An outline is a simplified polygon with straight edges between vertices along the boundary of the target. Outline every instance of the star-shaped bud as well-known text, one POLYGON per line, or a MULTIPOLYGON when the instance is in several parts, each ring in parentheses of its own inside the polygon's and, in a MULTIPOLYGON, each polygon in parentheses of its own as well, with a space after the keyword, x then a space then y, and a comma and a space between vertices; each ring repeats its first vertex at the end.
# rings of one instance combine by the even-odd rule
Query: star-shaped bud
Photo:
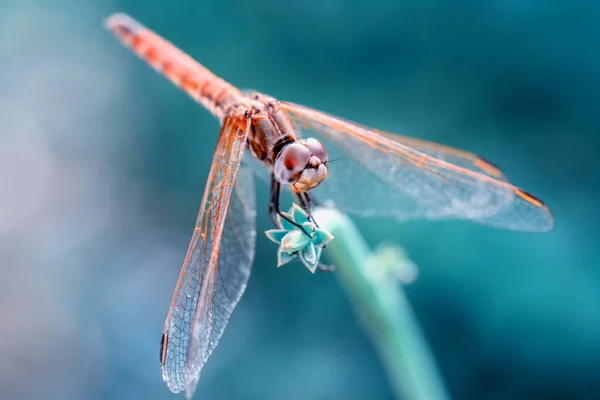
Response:
POLYGON ((289 212, 283 214, 298 225, 294 225, 284 218, 278 215, 278 222, 281 229, 273 229, 265 232, 268 238, 280 245, 278 251, 278 267, 285 264, 298 257, 303 264, 313 273, 317 270, 323 247, 334 238, 330 233, 317 227, 314 223, 309 220, 308 216, 304 210, 295 204, 293 204, 289 212))

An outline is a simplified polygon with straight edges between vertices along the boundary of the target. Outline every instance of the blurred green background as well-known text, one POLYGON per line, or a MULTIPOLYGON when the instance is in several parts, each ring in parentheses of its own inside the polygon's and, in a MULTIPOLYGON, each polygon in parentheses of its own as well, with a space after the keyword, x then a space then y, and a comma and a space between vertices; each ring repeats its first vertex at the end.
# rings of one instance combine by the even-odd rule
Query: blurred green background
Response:
MULTIPOLYGON (((413 222, 401 224, 382 219, 354 219, 371 245, 389 241, 403 245, 420 268, 420 277, 407 291, 454 399, 600 399, 600 211, 600 172, 597 163, 600 146, 600 3, 580 0, 527 1, 379 0, 195 1, 50 1, 0 0, 0 183, 0 399, 174 399, 160 378, 159 336, 191 233, 219 128, 215 119, 119 45, 102 26, 102 19, 115 11, 125 11, 166 37, 233 84, 320 109, 368 125, 458 147, 481 154, 501 166, 514 182, 543 199, 556 215, 556 230, 547 234, 510 233, 467 222, 413 222)), ((276 269, 276 246, 260 233, 270 227, 266 212, 268 187, 258 183, 259 210, 257 256, 249 286, 220 343, 203 372, 196 398, 385 399, 394 396, 381 365, 333 274, 310 274, 298 263, 276 269)))

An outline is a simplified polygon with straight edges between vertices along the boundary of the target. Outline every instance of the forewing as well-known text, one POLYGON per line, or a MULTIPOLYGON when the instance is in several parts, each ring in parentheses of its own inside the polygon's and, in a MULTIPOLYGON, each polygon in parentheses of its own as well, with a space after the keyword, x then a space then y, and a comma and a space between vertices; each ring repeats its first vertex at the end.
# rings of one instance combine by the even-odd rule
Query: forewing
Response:
POLYGON ((173 297, 165 325, 161 350, 162 375, 170 390, 176 393, 197 382, 202 367, 212 352, 222 334, 225 327, 246 286, 254 254, 255 228, 255 204, 251 174, 244 173, 243 179, 236 179, 245 147, 249 124, 247 120, 226 119, 219 137, 195 228, 173 297))
POLYGON ((469 152, 443 145, 423 140, 377 130, 371 130, 377 134, 380 135, 432 157, 463 168, 476 172, 487 175, 503 182, 509 182, 507 177, 498 167, 487 160, 475 154, 469 152))
POLYGON ((313 136, 322 141, 328 150, 330 161, 328 179, 315 189, 316 197, 331 199, 335 205, 349 212, 365 215, 391 215, 400 220, 415 219, 467 219, 506 229, 529 231, 547 231, 553 227, 553 218, 548 208, 532 195, 510 184, 505 176, 496 167, 473 154, 418 140, 407 140, 403 137, 375 131, 305 107, 282 101, 281 106, 288 114, 298 129, 307 137, 313 136))

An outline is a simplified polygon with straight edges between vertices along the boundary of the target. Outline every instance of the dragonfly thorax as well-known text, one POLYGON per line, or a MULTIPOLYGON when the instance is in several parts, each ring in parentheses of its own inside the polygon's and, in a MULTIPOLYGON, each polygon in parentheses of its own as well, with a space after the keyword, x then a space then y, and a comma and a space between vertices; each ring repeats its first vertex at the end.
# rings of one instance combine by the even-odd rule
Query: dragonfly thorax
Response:
POLYGON ((259 93, 252 93, 248 97, 265 106, 257 109, 252 115, 252 128, 248 138, 248 145, 253 155, 271 167, 275 178, 280 184, 289 185, 298 193, 306 192, 318 186, 328 175, 327 163, 328 159, 327 151, 321 142, 313 138, 302 140, 297 139, 296 130, 289 117, 279 106, 279 102, 275 99, 259 93))

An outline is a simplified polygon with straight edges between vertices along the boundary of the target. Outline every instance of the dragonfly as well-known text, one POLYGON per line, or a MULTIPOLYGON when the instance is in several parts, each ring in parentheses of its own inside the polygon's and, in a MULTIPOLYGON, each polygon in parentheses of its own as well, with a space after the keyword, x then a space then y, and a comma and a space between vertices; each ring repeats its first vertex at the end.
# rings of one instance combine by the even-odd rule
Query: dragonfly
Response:
POLYGON ((475 154, 422 140, 372 129, 301 105, 279 100, 258 92, 240 90, 217 76, 174 45, 125 14, 119 13, 106 19, 106 26, 125 46, 214 115, 220 122, 220 130, 194 231, 176 286, 164 326, 160 350, 162 377, 171 391, 177 393, 187 389, 189 395, 195 390, 201 370, 217 344, 247 285, 254 257, 256 208, 253 177, 257 164, 270 181, 269 214, 277 227, 277 216, 286 217, 280 210, 281 188, 289 188, 308 216, 317 199, 332 199, 336 208, 363 216, 389 216, 401 221, 413 219, 439 220, 465 219, 509 230, 544 232, 553 228, 554 220, 549 208, 538 198, 511 183, 498 167, 475 154), (250 168, 242 167, 242 159, 249 161, 250 168))

